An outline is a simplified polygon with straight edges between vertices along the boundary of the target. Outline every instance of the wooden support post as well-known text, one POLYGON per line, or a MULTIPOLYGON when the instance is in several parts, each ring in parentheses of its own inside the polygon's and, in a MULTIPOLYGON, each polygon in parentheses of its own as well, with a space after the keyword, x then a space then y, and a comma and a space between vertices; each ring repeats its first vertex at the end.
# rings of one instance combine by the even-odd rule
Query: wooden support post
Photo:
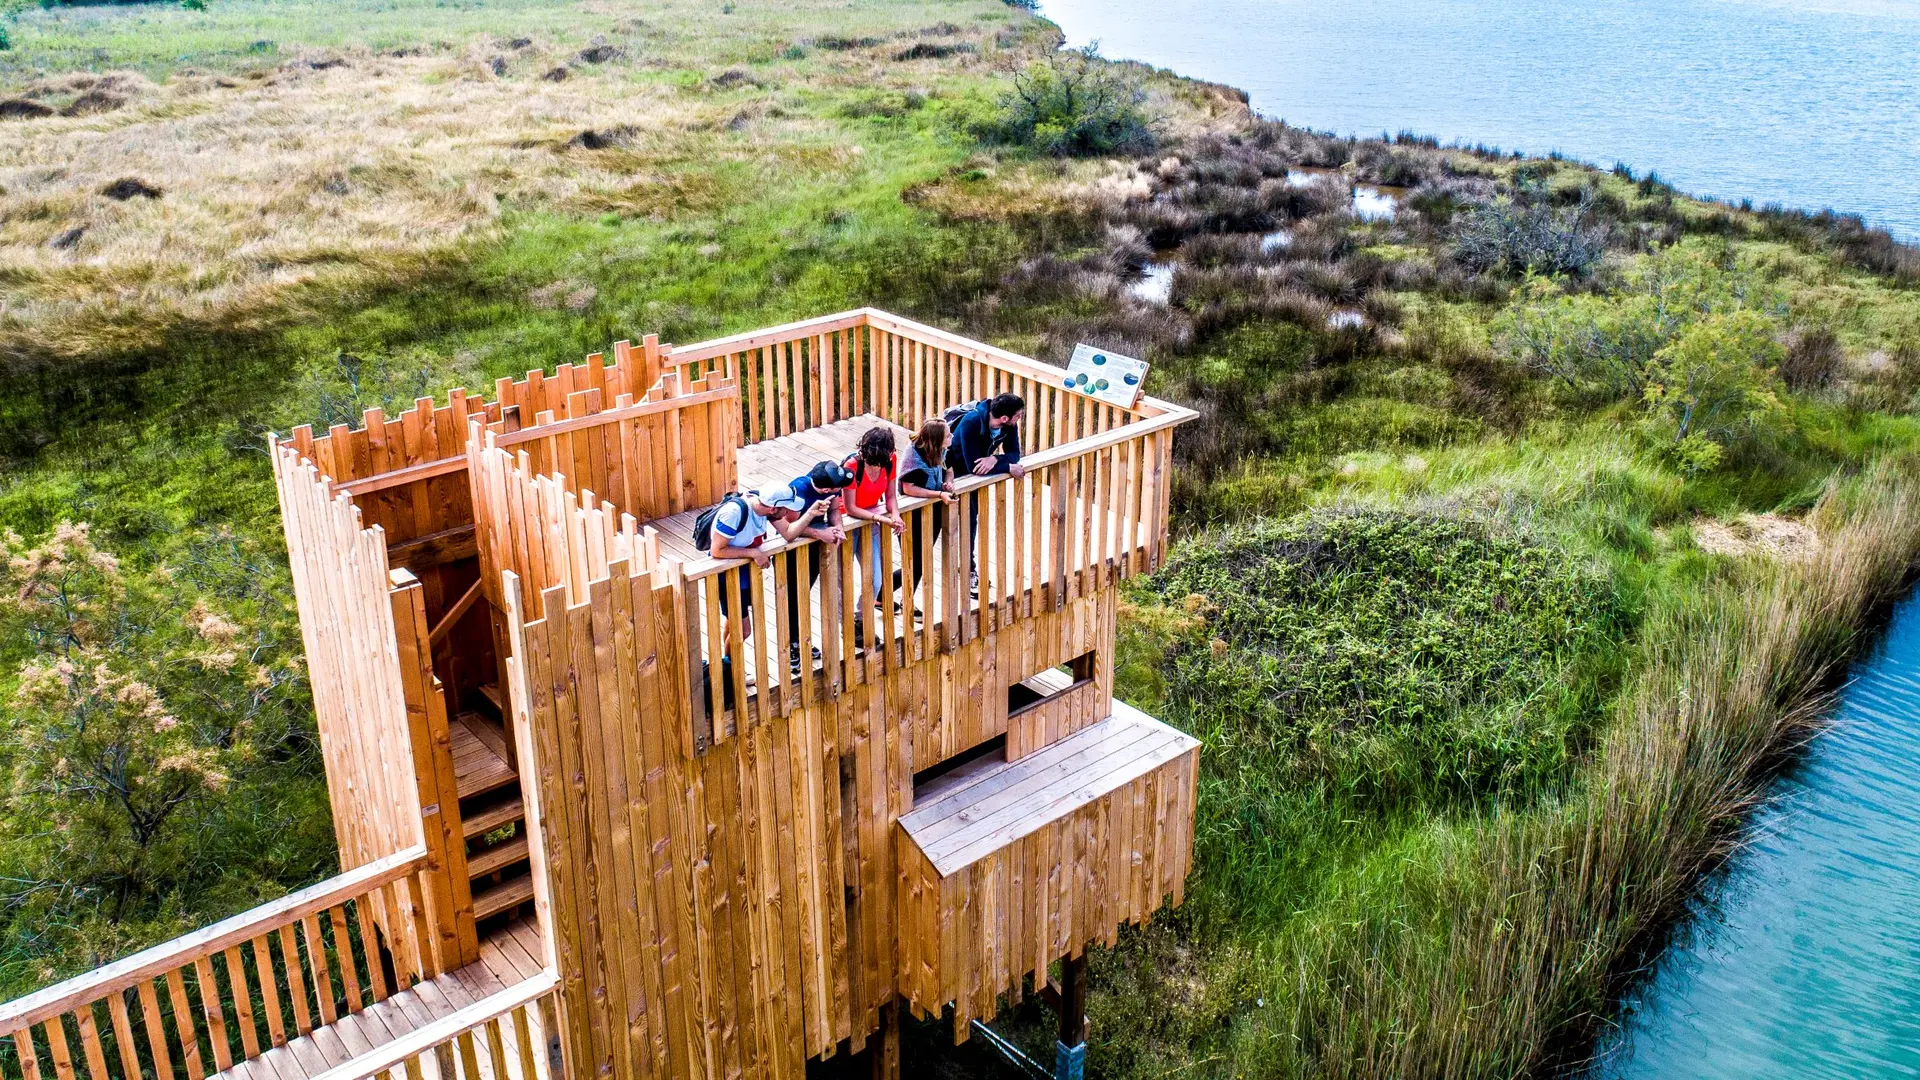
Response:
POLYGON ((1059 1039, 1056 1049, 1055 1080, 1081 1080, 1084 1074, 1086 1020, 1085 1015, 1087 988, 1087 957, 1083 954, 1066 956, 1062 962, 1062 982, 1059 992, 1059 1039))
POLYGON ((899 998, 891 998, 878 1009, 879 1028, 870 1044, 871 1080, 901 1080, 901 1066, 899 1011, 899 998))

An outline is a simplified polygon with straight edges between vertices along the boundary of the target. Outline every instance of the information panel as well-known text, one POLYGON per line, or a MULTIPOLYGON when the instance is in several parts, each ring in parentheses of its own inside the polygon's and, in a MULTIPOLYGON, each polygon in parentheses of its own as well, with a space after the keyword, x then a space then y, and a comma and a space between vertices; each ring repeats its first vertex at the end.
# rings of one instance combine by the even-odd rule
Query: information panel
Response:
POLYGON ((1141 394, 1149 365, 1143 361, 1078 343, 1068 364, 1065 384, 1068 388, 1113 405, 1131 409, 1141 394))

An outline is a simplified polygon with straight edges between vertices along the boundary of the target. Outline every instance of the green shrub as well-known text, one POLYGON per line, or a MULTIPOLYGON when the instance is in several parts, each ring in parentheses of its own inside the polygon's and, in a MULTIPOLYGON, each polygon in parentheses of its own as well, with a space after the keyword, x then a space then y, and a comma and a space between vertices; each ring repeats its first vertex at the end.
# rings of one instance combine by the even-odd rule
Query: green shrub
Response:
POLYGON ((287 873, 305 878, 330 861, 324 797, 294 631, 285 607, 253 550, 230 537, 211 537, 168 566, 138 570, 97 544, 88 525, 63 522, 37 544, 0 531, 0 791, 6 827, 0 834, 0 990, 31 985, 68 968, 259 902, 261 891, 287 873))
POLYGON ((1585 278, 1598 266, 1605 252, 1609 229, 1594 211, 1589 193, 1583 193, 1577 207, 1555 208, 1542 198, 1524 194, 1473 209, 1459 218, 1453 248, 1454 258, 1472 270, 1516 275, 1535 273, 1585 278))
POLYGON ((1167 652, 1166 693, 1173 708, 1224 748, 1216 763, 1228 772, 1256 761, 1265 779, 1308 784, 1335 777, 1341 788, 1364 798, 1477 794, 1558 776, 1575 733, 1575 716, 1555 697, 1568 665, 1619 629, 1606 579, 1559 550, 1501 524, 1450 514, 1341 510, 1237 527, 1186 547, 1150 585, 1160 602, 1192 616, 1167 652))
POLYGON ((1090 47, 1057 51, 1014 76, 1014 87, 1001 100, 999 116, 990 130, 979 133, 989 138, 1059 157, 1145 151, 1153 145, 1151 126, 1143 109, 1145 92, 1118 68, 1103 61, 1090 47))
POLYGON ((1543 280, 1534 280, 1529 297, 1499 318, 1496 332, 1502 348, 1515 360, 1579 396, 1638 402, 1655 437, 1668 444, 1689 473, 1710 470, 1721 460, 1723 450, 1781 407, 1774 381, 1783 353, 1781 344, 1784 306, 1772 284, 1751 269, 1736 264, 1724 246, 1689 244, 1646 257, 1630 268, 1617 292, 1565 295, 1543 280))

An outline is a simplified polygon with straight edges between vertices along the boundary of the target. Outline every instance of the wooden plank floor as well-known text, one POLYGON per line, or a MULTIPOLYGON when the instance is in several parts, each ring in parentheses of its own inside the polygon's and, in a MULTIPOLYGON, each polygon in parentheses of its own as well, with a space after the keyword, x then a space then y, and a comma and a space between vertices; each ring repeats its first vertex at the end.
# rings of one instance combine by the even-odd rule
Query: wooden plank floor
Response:
MULTIPOLYGON (((885 426, 894 431, 897 447, 903 455, 910 442, 912 433, 871 414, 862 415, 740 448, 737 455, 739 491, 752 491, 788 483, 822 460, 841 461, 853 453, 861 436, 873 426, 885 426)), ((706 554, 697 550, 692 541, 694 523, 702 507, 676 515, 645 522, 658 532, 662 555, 688 562, 704 561, 706 554)), ((1042 553, 1041 564, 1033 569, 1031 581, 1050 579, 1051 523, 1043 516, 1033 524, 1038 531, 1037 550, 1042 553)), ((937 613, 944 609, 944 551, 941 544, 934 543, 935 563, 927 588, 937 613)), ((811 640, 821 638, 819 592, 816 584, 810 608, 811 640)), ((1075 499, 1067 517, 1079 528, 1088 527, 1093 514, 1075 499)), ((757 672, 752 654, 744 667, 751 701, 757 672)), ((904 613, 909 630, 917 632, 923 627, 923 618, 915 618, 911 610, 904 613)), ((901 566, 900 540, 894 538, 893 566, 901 566)), ((867 552, 867 540, 857 538, 856 559, 867 552)), ((762 571, 764 584, 771 596, 773 571, 762 571)), ((977 619, 979 598, 969 598, 967 609, 977 619)), ((1149 537, 1150 525, 1143 520, 1138 544, 1149 537)), ((704 654, 708 627, 703 619, 699 628, 704 654)), ((1042 487, 1042 505, 1051 500, 1050 488, 1042 487)), ((1118 532, 1117 515, 1112 516, 1110 530, 1118 532)))
MULTIPOLYGON (((358 1013, 347 1016, 214 1076, 211 1080, 307 1080, 428 1024, 541 972, 539 930, 532 919, 515 918, 481 941, 481 960, 397 994, 358 1013)), ((509 1062, 517 1060, 518 1049, 512 1024, 503 1025, 509 1062)), ((483 1051, 479 1056, 482 1080, 494 1080, 491 1058, 483 1051)), ((537 1045, 546 1043, 534 1011, 532 1032, 537 1045)), ((439 1062, 429 1061, 424 1067, 425 1076, 443 1075, 436 1068, 439 1062)), ((545 1060, 544 1049, 536 1045, 536 1060, 545 1060)))
POLYGON ((465 798, 496 789, 516 780, 517 775, 500 754, 474 731, 470 724, 485 722, 479 717, 468 720, 468 714, 461 714, 449 723, 450 747, 454 762, 458 795, 465 798))

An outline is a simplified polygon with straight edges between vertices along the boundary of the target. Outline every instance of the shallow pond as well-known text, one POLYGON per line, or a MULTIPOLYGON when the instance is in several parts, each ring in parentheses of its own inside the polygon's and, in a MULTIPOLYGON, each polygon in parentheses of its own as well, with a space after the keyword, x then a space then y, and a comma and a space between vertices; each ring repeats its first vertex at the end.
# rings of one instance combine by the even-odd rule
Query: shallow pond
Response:
POLYGON ((1698 911, 1692 925, 1633 1002, 1622 1033, 1604 1052, 1598 1075, 1613 1080, 1908 1077, 1920 1075, 1920 595, 1899 605, 1878 648, 1857 664, 1841 697, 1833 728, 1818 738, 1753 823, 1753 839, 1698 911))
POLYGON ((1136 299, 1150 303, 1163 304, 1169 303, 1175 266, 1171 263, 1159 262, 1149 262, 1142 267, 1142 277, 1128 283, 1127 288, 1129 295, 1136 299))

